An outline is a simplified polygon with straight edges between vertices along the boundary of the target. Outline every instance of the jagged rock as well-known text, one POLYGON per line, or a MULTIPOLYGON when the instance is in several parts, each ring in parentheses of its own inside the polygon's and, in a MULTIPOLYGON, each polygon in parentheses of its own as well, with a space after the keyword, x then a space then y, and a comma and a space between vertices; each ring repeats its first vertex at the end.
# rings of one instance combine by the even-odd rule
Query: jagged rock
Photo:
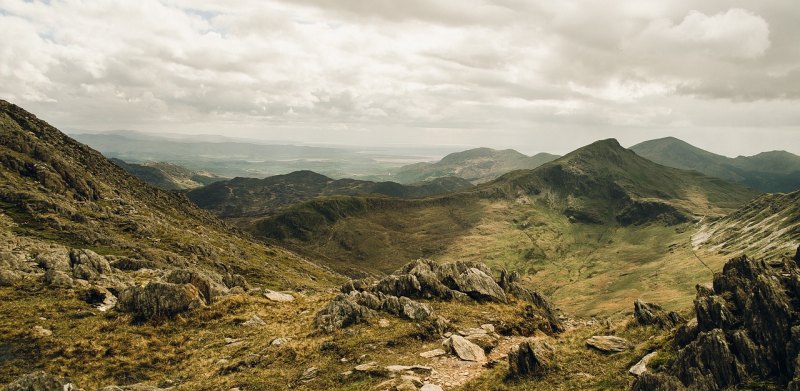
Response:
POLYGON ((397 296, 418 297, 422 291, 421 285, 415 276, 411 274, 404 274, 402 275, 391 275, 381 279, 373 289, 376 292, 380 292, 389 295, 397 296))
POLYGON ((291 302, 295 299, 292 295, 285 293, 270 290, 266 290, 264 293, 264 297, 272 301, 279 302, 291 302))
POLYGON ((171 317, 180 313, 203 306, 204 300, 195 286, 190 284, 176 284, 160 282, 151 282, 145 286, 133 286, 122 291, 118 299, 117 307, 120 311, 132 313, 138 317, 143 318, 171 317))
POLYGON ((634 316, 638 323, 644 325, 653 325, 664 328, 671 328, 685 321, 680 315, 673 311, 667 312, 660 305, 653 303, 648 303, 638 299, 634 303, 634 316))
POLYGON ((106 258, 88 249, 72 249, 69 254, 70 263, 72 270, 73 277, 86 280, 92 280, 104 275, 108 275, 112 274, 112 268, 106 258))
POLYGON ((59 270, 53 269, 48 269, 44 274, 42 281, 44 284, 55 288, 72 288, 74 284, 72 277, 65 272, 59 270))
POLYGON ((431 358, 436 357, 447 354, 446 350, 440 349, 433 349, 433 350, 420 353, 420 356, 426 358, 431 358))
POLYGON ((367 307, 358 303, 357 298, 360 292, 351 292, 348 294, 342 294, 333 299, 328 305, 318 312, 315 318, 315 326, 324 330, 330 332, 336 329, 363 322, 374 316, 374 311, 367 307))
POLYGON ((76 387, 66 379, 60 378, 43 371, 38 371, 23 376, 13 382, 6 385, 4 389, 6 391, 77 391, 76 387))
POLYGON ((685 324, 680 326, 675 332, 674 340, 678 347, 681 348, 685 346, 695 339, 696 339, 699 333, 698 322, 696 318, 693 318, 685 324))
POLYGON ((587 345, 600 351, 607 353, 612 353, 621 352, 630 349, 631 345, 629 341, 623 338, 614 336, 592 336, 586 341, 587 345))
POLYGON ((509 370, 509 376, 517 378, 531 376, 539 376, 554 366, 555 356, 555 349, 544 341, 528 339, 511 349, 508 354, 509 370))
POLYGON ((675 360, 658 375, 637 380, 633 387, 638 390, 656 390, 665 389, 676 383, 691 389, 720 390, 731 388, 745 381, 750 382, 761 380, 776 382, 779 387, 795 387, 790 380, 798 377, 797 357, 800 352, 800 314, 798 310, 800 299, 800 273, 797 263, 788 259, 769 263, 738 257, 727 262, 722 272, 715 275, 712 288, 698 286, 695 307, 697 326, 677 329, 676 340, 679 346, 684 345, 678 352, 675 360))
POLYGON ((450 276, 457 290, 466 294, 476 300, 486 300, 506 303, 507 299, 505 293, 487 272, 475 267, 469 267, 458 275, 454 275, 450 276))
POLYGON ((686 390, 686 387, 674 377, 661 373, 655 373, 651 371, 647 371, 638 376, 632 387, 632 391, 679 391, 686 390))
POLYGON ((647 365, 657 354, 656 350, 646 355, 638 362, 630 368, 628 372, 633 375, 638 376, 642 375, 643 373, 647 371, 647 365))
POLYGON ((220 297, 228 294, 228 288, 221 282, 222 278, 214 273, 210 272, 205 272, 197 270, 181 269, 170 271, 166 278, 167 282, 175 284, 190 284, 195 286, 201 294, 206 304, 212 304, 220 297))
POLYGON ((443 342, 445 350, 449 351, 461 359, 465 361, 486 362, 486 357, 484 351, 481 347, 458 335, 453 335, 443 342))
POLYGON ((406 297, 386 296, 383 301, 382 308, 385 312, 411 320, 423 320, 428 318, 433 312, 427 304, 416 302, 406 297))

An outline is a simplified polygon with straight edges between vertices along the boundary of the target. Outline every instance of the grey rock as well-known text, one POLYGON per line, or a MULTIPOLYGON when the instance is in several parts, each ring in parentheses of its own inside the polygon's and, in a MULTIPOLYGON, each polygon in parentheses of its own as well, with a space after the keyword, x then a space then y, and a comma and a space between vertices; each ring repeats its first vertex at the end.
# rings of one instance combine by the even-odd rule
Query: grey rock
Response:
POLYGON ((435 349, 421 353, 420 354, 421 357, 427 358, 431 358, 441 356, 447 354, 446 350, 440 349, 435 349))
POLYGON ((515 378, 539 376, 545 373, 554 367, 555 363, 555 349, 544 341, 529 339, 522 342, 517 346, 512 348, 508 353, 509 375, 515 378))
POLYGON ((451 352, 464 361, 485 362, 486 358, 484 351, 481 347, 458 335, 453 335, 442 343, 447 351, 451 352))
POLYGON ((6 385, 4 389, 6 391, 77 391, 76 387, 66 379, 60 378, 43 371, 39 371, 37 372, 29 373, 6 385))
POLYGON ((383 302, 382 309, 386 312, 411 320, 424 320, 431 316, 432 311, 427 304, 417 302, 405 297, 387 296, 383 302))
POLYGON ((17 273, 13 271, 9 270, 0 270, 0 287, 5 287, 12 286, 21 279, 21 276, 17 273))
POLYGON ((270 290, 266 290, 264 293, 264 297, 272 301, 279 302, 290 302, 294 301, 294 297, 289 294, 270 290))
POLYGON ((91 250, 85 249, 72 249, 69 254, 70 263, 72 270, 73 277, 89 281, 100 277, 100 276, 112 274, 112 269, 107 259, 91 250))
POLYGON ((315 318, 315 326, 326 331, 330 332, 336 329, 343 328, 351 325, 368 321, 375 314, 373 310, 363 305, 358 303, 358 292, 351 292, 348 294, 340 294, 318 312, 315 318))
POLYGON ((615 353, 624 351, 629 349, 632 347, 629 341, 623 338, 614 336, 592 336, 586 341, 587 345, 602 352, 609 353, 615 353))
POLYGON ((45 273, 41 281, 46 285, 56 288, 72 288, 74 284, 73 278, 65 272, 59 270, 53 269, 48 269, 45 273))
POLYGON ((160 282, 151 282, 144 287, 134 286, 126 289, 120 293, 117 305, 118 310, 132 313, 138 317, 146 319, 164 317, 170 317, 203 306, 205 302, 196 287, 190 284, 176 284, 160 282))
POLYGON ((228 294, 228 288, 222 282, 222 278, 217 274, 209 271, 205 271, 186 269, 178 269, 170 272, 166 278, 167 282, 175 284, 190 284, 196 287, 201 294, 206 304, 211 304, 218 300, 219 298, 228 294))
POLYGON ((660 306, 658 304, 645 302, 639 299, 634 302, 634 316, 638 323, 642 325, 652 325, 664 328, 671 328, 685 321, 680 315, 673 311, 667 312, 660 306))
POLYGON ((654 351, 646 355, 639 361, 635 365, 630 368, 628 372, 633 375, 637 376, 641 376, 645 372, 647 371, 647 365, 651 360, 657 356, 658 352, 654 351))

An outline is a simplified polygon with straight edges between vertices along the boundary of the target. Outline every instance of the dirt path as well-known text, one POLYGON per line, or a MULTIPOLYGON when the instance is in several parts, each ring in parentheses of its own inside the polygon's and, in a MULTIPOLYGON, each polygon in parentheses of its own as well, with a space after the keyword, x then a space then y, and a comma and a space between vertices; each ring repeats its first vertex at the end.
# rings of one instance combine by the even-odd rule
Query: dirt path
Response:
MULTIPOLYGON (((427 362, 423 362, 423 364, 433 368, 432 374, 425 379, 429 383, 440 385, 445 390, 454 388, 462 385, 486 371, 483 363, 464 361, 453 355, 449 354, 432 358, 427 362)), ((506 359, 508 352, 526 338, 518 336, 508 337, 500 337, 498 346, 487 356, 487 361, 501 361, 506 359)), ((432 344, 428 346, 431 349, 440 348, 439 344, 432 344)))

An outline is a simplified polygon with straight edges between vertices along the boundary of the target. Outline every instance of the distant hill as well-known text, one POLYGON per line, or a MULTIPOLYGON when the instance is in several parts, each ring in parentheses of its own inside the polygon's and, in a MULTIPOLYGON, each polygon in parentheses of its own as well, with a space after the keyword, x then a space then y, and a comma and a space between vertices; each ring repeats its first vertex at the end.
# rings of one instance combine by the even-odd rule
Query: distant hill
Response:
POLYGON ((731 158, 709 152, 691 145, 679 139, 671 137, 647 141, 636 145, 629 148, 639 155, 660 164, 681 169, 694 170, 715 177, 742 184, 764 192, 789 192, 800 189, 800 156, 783 151, 764 152, 753 156, 742 156, 731 158))
POLYGON ((407 185, 403 185, 393 182, 375 182, 350 179, 341 179, 335 180, 323 175, 310 171, 299 171, 288 174, 269 177, 263 179, 247 178, 235 178, 231 180, 217 182, 188 192, 187 196, 199 206, 223 217, 238 217, 263 215, 271 213, 293 204, 305 201, 319 196, 380 194, 392 197, 413 198, 464 190, 472 187, 471 183, 461 178, 451 177, 438 178, 428 181, 407 185))
POLYGON ((557 155, 542 153, 532 156, 527 156, 512 149, 496 150, 489 148, 478 148, 450 154, 435 163, 418 163, 405 166, 393 171, 392 178, 401 183, 410 183, 428 180, 441 177, 454 176, 465 179, 475 184, 485 183, 513 170, 524 169, 532 169, 557 158, 557 155))
POLYGON ((706 220, 699 231, 692 238, 694 246, 699 249, 717 252, 726 255, 737 255, 745 254, 755 257, 769 259, 792 254, 800 243, 800 191, 786 194, 765 194, 753 200, 734 212, 722 218, 706 220))
POLYGON ((111 161, 133 175, 147 183, 166 190, 186 190, 201 187, 219 181, 226 179, 207 172, 198 172, 190 170, 178 165, 165 162, 149 162, 142 164, 128 163, 120 159, 112 158, 111 161))

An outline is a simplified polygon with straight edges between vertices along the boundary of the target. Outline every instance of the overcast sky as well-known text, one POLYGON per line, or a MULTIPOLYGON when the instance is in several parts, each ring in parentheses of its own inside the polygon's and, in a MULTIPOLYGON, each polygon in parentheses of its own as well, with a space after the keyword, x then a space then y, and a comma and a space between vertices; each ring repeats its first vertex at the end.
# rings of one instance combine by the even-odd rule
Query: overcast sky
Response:
POLYGON ((700 147, 731 156, 780 149, 800 154, 800 3, 794 0, 735 1, 727 0, 682 1, 360 0, 261 0, 223 1, 167 0, 93 1, 67 0, 34 1, 0 0, 0 97, 20 105, 66 131, 132 129, 151 132, 212 134, 314 143, 367 144, 449 144, 514 148, 527 153, 542 151, 563 153, 600 138, 617 137, 623 145, 669 135, 679 137, 700 147))

